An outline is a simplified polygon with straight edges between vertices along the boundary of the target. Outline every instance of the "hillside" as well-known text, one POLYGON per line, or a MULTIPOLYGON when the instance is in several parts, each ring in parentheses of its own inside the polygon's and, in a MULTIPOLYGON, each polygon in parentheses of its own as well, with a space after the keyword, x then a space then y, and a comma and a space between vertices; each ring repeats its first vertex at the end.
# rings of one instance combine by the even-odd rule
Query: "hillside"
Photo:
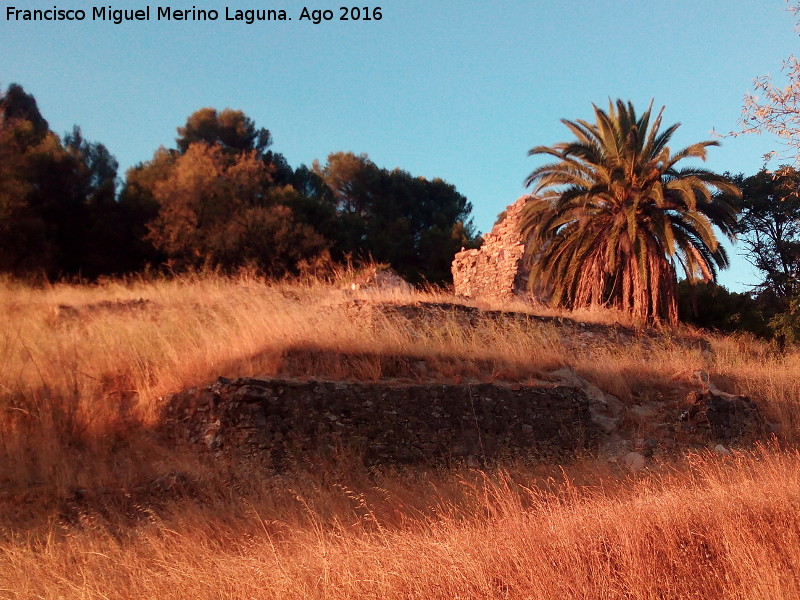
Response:
POLYGON ((563 314, 525 305, 468 303, 441 293, 380 284, 379 278, 347 273, 335 283, 268 283, 253 277, 225 278, 209 274, 181 279, 31 287, 8 281, 0 283, 2 357, 0 399, 3 434, 0 447, 0 597, 186 597, 577 598, 796 597, 800 553, 798 423, 800 351, 779 352, 765 343, 684 329, 645 330, 610 312, 563 314))

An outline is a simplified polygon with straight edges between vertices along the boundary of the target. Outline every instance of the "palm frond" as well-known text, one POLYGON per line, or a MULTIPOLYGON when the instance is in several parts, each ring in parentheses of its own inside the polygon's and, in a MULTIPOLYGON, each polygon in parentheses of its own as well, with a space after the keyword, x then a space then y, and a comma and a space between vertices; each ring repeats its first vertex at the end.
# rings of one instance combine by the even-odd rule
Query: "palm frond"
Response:
POLYGON ((525 182, 539 198, 524 210, 522 230, 539 249, 532 267, 530 283, 552 290, 552 302, 568 307, 597 304, 619 307, 645 319, 674 321, 677 317, 677 266, 690 278, 715 279, 717 270, 728 265, 727 255, 717 240, 714 227, 729 237, 735 235, 738 189, 729 179, 703 168, 678 168, 682 161, 693 158, 705 160, 708 148, 719 144, 714 141, 698 142, 671 154, 667 144, 680 124, 661 129, 664 107, 654 117, 653 102, 638 116, 632 103, 609 99, 607 110, 593 104, 595 123, 582 120, 561 120, 576 139, 549 147, 537 146, 528 154, 552 156, 556 160, 532 170, 525 182))

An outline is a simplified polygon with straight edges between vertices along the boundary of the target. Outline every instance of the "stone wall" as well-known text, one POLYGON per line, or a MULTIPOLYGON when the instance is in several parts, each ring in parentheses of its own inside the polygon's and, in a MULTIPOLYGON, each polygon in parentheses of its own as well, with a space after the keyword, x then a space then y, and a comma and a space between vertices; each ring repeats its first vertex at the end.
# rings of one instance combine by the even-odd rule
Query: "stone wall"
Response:
POLYGON ((162 432, 170 441, 187 443, 219 457, 253 461, 262 468, 281 470, 299 462, 317 465, 321 459, 355 455, 369 465, 411 464, 444 465, 455 463, 479 466, 499 459, 562 460, 578 454, 598 455, 618 464, 632 460, 637 465, 691 449, 713 448, 728 452, 724 445, 744 446, 779 431, 762 417, 757 405, 748 398, 719 391, 702 372, 699 387, 687 393, 684 386, 658 398, 627 404, 593 385, 566 366, 545 376, 549 380, 523 385, 514 383, 422 384, 396 379, 365 383, 281 378, 220 378, 215 384, 174 394, 167 400, 162 432))
POLYGON ((456 254, 452 266, 455 293, 462 296, 474 298, 509 299, 527 293, 527 278, 520 268, 525 248, 520 232, 520 225, 523 207, 529 198, 525 195, 507 208, 505 218, 484 236, 484 243, 480 249, 462 251, 456 254))
POLYGON ((596 446, 602 430, 592 419, 590 400, 580 389, 564 386, 533 386, 482 384, 421 385, 383 382, 367 383, 241 378, 233 380, 221 378, 213 386, 181 392, 170 399, 166 422, 169 435, 206 447, 215 453, 254 456, 277 468, 293 459, 334 455, 343 447, 362 455, 366 463, 414 463, 445 464, 453 460, 476 464, 501 457, 518 456, 540 458, 562 456, 596 446))

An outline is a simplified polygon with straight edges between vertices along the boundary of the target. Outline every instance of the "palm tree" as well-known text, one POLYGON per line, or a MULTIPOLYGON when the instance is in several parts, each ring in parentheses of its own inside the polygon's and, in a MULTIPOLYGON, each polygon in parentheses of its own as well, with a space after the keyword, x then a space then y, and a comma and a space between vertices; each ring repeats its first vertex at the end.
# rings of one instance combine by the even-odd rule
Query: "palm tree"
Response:
POLYGON ((659 132, 663 107, 651 125, 652 103, 638 119, 632 104, 617 100, 616 107, 610 100, 607 112, 594 106, 596 122, 561 120, 578 139, 551 147, 537 146, 528 155, 551 155, 558 160, 535 169, 527 178, 526 186, 533 186, 533 196, 524 209, 522 233, 531 240, 531 284, 548 293, 554 304, 570 308, 598 304, 621 309, 642 320, 677 322, 677 266, 681 267, 689 281, 716 281, 717 268, 728 267, 727 254, 716 238, 712 225, 733 240, 737 213, 734 200, 742 193, 725 177, 701 168, 677 168, 676 164, 690 157, 705 160, 707 147, 719 145, 714 141, 699 142, 672 154, 667 144, 680 123, 659 132))

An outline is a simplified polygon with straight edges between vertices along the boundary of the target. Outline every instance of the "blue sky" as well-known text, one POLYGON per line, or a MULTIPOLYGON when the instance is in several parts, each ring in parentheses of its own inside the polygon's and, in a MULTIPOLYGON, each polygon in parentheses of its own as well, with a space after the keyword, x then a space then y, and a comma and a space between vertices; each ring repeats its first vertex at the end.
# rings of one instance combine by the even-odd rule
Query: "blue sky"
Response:
MULTIPOLYGON (((88 139, 103 142, 118 159, 122 170, 151 157, 158 145, 173 146, 176 128, 194 111, 204 106, 239 108, 273 133, 274 147, 295 167, 339 150, 366 153, 380 166, 404 168, 413 174, 446 179, 471 200, 476 228, 487 232, 499 212, 525 192, 522 181, 537 164, 526 152, 535 145, 549 145, 571 137, 559 119, 592 118, 591 103, 606 104, 608 97, 630 99, 642 110, 653 97, 657 107, 665 105, 665 124, 683 123, 673 139, 675 148, 735 129, 743 98, 757 75, 779 73, 782 60, 797 49, 799 38, 784 0, 670 0, 656 3, 628 0, 573 1, 505 0, 385 0, 360 6, 381 6, 381 21, 341 22, 337 2, 206 0, 164 2, 128 1, 111 4, 114 8, 216 8, 222 15, 217 22, 134 22, 117 25, 107 22, 18 22, 6 20, 6 8, 90 8, 91 2, 44 0, 2 0, 0 19, 0 85, 18 82, 37 100, 52 129, 62 134, 78 123, 88 139), (284 8, 293 21, 247 24, 224 21, 225 6, 231 9, 284 8), (297 20, 303 7, 334 9, 335 20, 317 25, 297 20)), ((722 139, 722 148, 711 148, 707 166, 718 171, 756 173, 766 152, 778 146, 769 136, 722 139)), ((734 268, 721 275, 721 283, 736 291, 757 280, 745 260, 734 257, 734 268)))

